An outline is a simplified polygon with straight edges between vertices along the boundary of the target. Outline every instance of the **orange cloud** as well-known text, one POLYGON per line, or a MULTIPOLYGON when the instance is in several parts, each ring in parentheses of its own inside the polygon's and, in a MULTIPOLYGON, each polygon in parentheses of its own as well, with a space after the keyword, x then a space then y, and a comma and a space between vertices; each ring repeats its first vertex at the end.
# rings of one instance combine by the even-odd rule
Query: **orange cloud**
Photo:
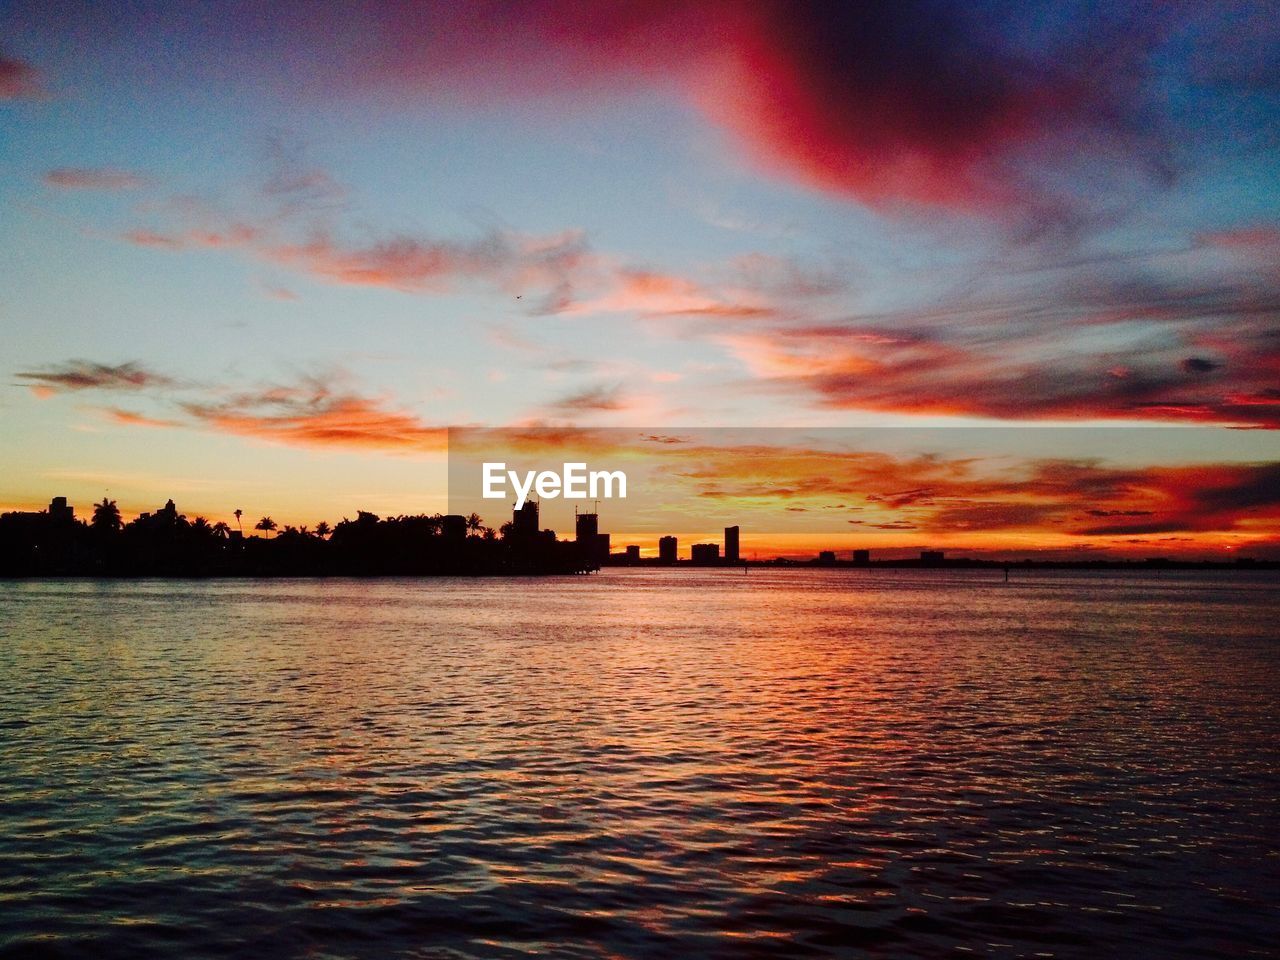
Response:
POLYGON ((154 418, 129 410, 113 407, 103 408, 102 412, 113 421, 119 424, 129 426, 140 426, 156 428, 169 428, 183 426, 180 422, 175 420, 154 418))
POLYGON ((727 297, 715 293, 687 278, 656 271, 622 268, 614 275, 610 289, 599 296, 565 306, 564 312, 584 314, 607 313, 634 313, 644 316, 694 316, 736 318, 765 317, 774 312, 772 307, 760 299, 759 295, 743 290, 727 297))
POLYGON ((220 402, 186 402, 182 408, 199 423, 213 429, 272 442, 296 446, 372 449, 405 454, 439 452, 446 448, 447 430, 426 423, 407 411, 386 408, 380 401, 347 392, 336 392, 318 378, 310 378, 297 386, 282 386, 237 395, 220 402))

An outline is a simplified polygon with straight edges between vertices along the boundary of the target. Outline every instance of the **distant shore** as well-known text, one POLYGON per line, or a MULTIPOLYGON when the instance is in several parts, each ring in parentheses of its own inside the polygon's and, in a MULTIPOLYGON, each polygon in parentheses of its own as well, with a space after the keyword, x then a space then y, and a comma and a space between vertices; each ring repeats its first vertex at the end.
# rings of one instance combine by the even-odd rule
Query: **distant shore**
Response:
MULTIPOLYGON (((1011 573, 1045 571, 1106 571, 1140 573, 1192 571, 1238 574, 1280 571, 1280 561, 1256 561, 1244 563, 1177 561, 1158 563, 1142 561, 1023 561, 1011 562, 959 559, 929 564, 908 559, 876 561, 866 565, 846 562, 826 563, 781 560, 749 561, 732 565, 701 565, 683 561, 673 564, 649 563, 613 564, 603 569, 667 570, 682 573, 704 573, 717 570, 725 572, 757 570, 784 571, 837 570, 862 571, 923 570, 928 571, 987 570, 999 573, 1007 570, 1011 573)), ((67 580, 308 580, 326 579, 392 580, 449 578, 490 579, 521 577, 565 577, 601 572, 597 569, 581 570, 518 569, 479 569, 406 573, 341 571, 321 572, 246 572, 242 571, 91 573, 0 573, 0 583, 28 581, 67 580)))

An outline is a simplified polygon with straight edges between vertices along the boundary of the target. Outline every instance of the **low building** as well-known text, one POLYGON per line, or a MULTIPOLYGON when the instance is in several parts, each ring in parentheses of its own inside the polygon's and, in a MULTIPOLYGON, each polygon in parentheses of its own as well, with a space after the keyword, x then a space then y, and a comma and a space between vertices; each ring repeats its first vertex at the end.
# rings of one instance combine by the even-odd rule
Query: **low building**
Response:
POLYGON ((718 544, 711 543, 709 544, 694 544, 691 548, 691 558, 693 563, 697 565, 714 565, 720 562, 720 549, 718 544))
POLYGON ((446 515, 442 519, 441 532, 445 540, 456 541, 465 540, 467 535, 467 517, 460 515, 446 515))

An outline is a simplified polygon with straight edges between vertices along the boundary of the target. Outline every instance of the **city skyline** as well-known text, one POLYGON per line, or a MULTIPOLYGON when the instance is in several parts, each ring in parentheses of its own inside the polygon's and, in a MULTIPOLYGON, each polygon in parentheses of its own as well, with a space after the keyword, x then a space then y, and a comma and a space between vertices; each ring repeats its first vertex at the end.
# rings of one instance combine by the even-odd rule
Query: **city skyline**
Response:
MULTIPOLYGON (((760 538, 757 550, 748 534, 748 549, 741 549, 741 525, 725 526, 718 540, 707 531, 636 536, 600 530, 599 510, 575 511, 572 534, 541 525, 541 500, 528 499, 522 505, 511 504, 511 521, 490 523, 478 514, 392 514, 385 518, 364 510, 355 510, 356 520, 427 522, 426 532, 457 538, 469 537, 496 538, 512 545, 539 543, 574 544, 595 568, 640 563, 663 565, 726 566, 804 560, 821 565, 865 566, 874 563, 913 561, 936 566, 942 561, 1048 562, 1092 563, 1172 560, 1205 563, 1280 561, 1266 541, 1253 550, 1168 548, 1168 540, 1138 540, 1127 550, 1062 550, 1049 547, 995 548, 947 540, 949 549, 937 549, 938 540, 871 549, 865 535, 792 537, 790 550, 778 546, 778 536, 760 538)), ((293 525, 265 515, 245 529, 240 508, 233 512, 234 524, 195 513, 188 517, 171 498, 161 507, 128 516, 109 498, 89 505, 88 515, 76 516, 76 505, 63 496, 54 496, 42 510, 0 511, 0 534, 79 525, 92 528, 101 509, 106 507, 121 527, 164 520, 186 524, 225 541, 271 539, 273 534, 326 540, 338 526, 354 523, 346 514, 334 525, 324 518, 313 524, 293 525)))

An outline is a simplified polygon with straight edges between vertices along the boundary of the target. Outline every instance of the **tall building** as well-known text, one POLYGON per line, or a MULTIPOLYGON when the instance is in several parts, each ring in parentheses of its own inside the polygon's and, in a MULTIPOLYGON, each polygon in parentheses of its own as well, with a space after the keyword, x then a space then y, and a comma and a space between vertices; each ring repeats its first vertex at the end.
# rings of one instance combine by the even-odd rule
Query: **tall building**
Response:
POLYGON ((855 565, 869 565, 870 559, 870 552, 866 549, 858 549, 853 551, 852 560, 855 565))
POLYGON ((720 549, 718 544, 711 543, 709 544, 694 544, 691 548, 691 558, 693 563, 697 565, 714 565, 719 563, 720 557, 720 549))
POLYGON ((678 539, 674 536, 664 536, 659 539, 659 562, 663 564, 675 564, 677 560, 678 548, 678 539))
POLYGON ((524 539, 535 539, 538 533, 540 524, 539 513, 539 503, 528 499, 520 508, 513 510, 512 529, 512 535, 517 538, 524 539))
POLYGON ((640 547, 637 545, 627 545, 625 548, 625 558, 628 564, 633 564, 637 563, 641 560, 640 553, 640 547))
POLYGON ((587 545, 594 544, 598 531, 598 513, 578 513, 575 517, 575 539, 580 544, 587 545))
POLYGON ((66 497, 59 496, 52 498, 48 511, 50 520, 59 523, 68 523, 74 520, 74 508, 68 505, 66 497))
POLYGON ((739 526, 735 525, 724 528, 724 558, 727 563, 737 563, 739 560, 739 534, 740 530, 739 526))
POLYGON ((592 513, 577 513, 575 520, 575 539, 583 556, 598 564, 602 564, 608 561, 611 547, 610 534, 600 533, 598 529, 599 522, 598 513, 592 513))

